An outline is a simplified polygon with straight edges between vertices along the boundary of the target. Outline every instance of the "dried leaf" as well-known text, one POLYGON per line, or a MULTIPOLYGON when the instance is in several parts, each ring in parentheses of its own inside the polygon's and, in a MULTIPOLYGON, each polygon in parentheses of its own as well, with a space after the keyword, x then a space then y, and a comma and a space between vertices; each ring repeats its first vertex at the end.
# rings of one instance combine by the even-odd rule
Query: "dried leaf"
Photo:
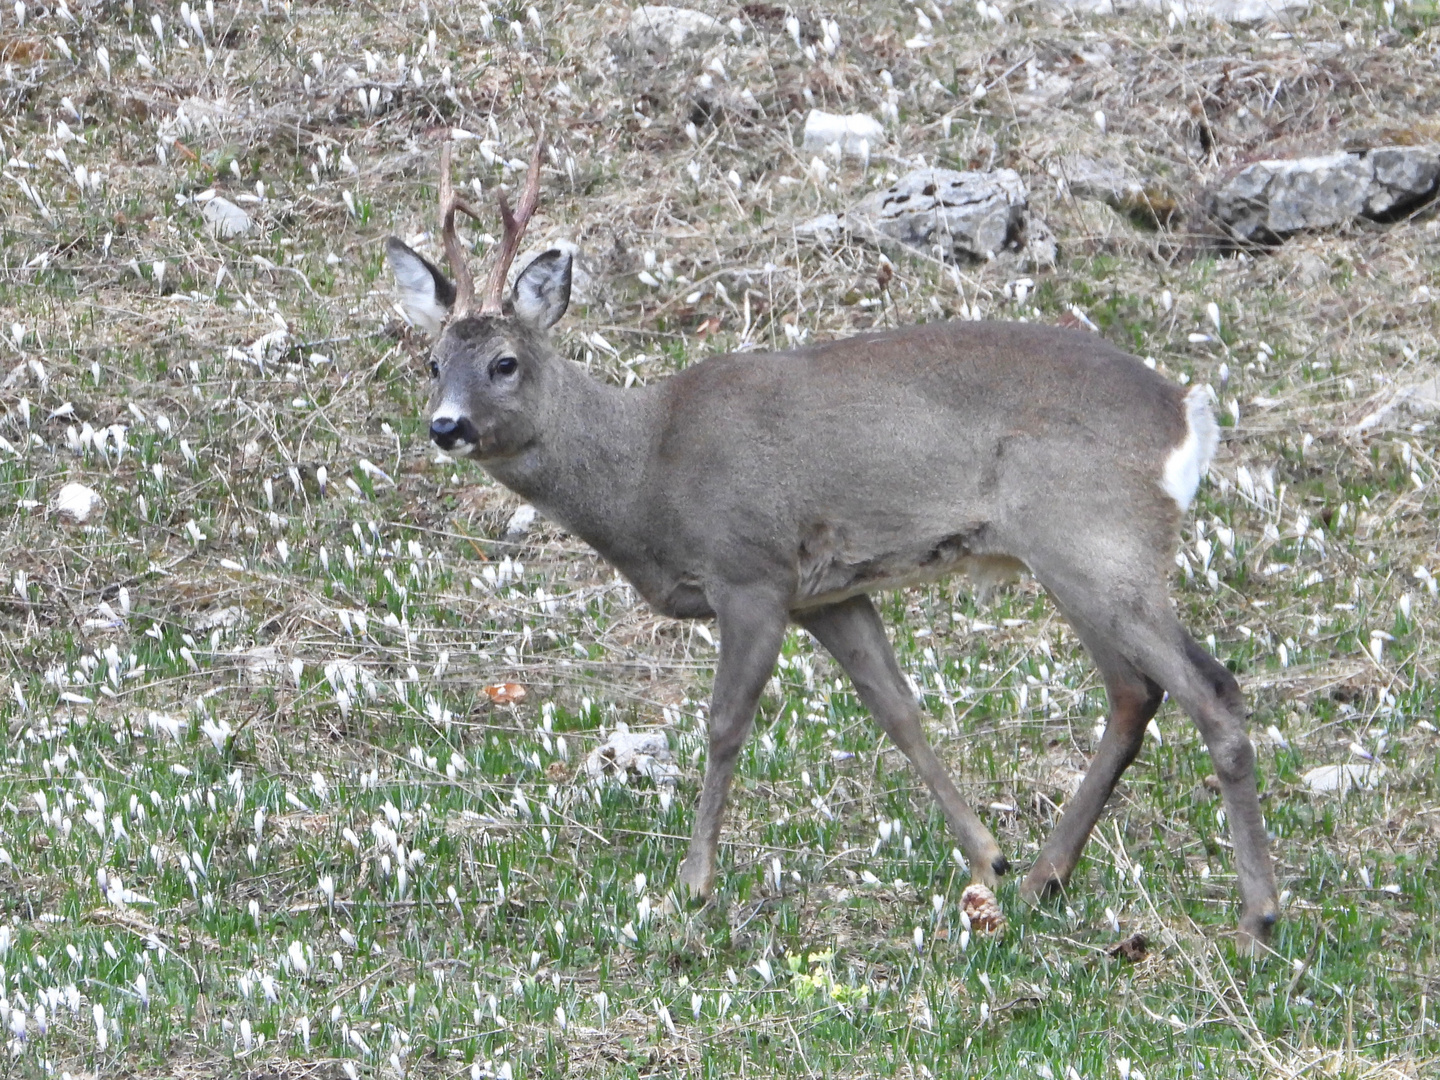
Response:
POLYGON ((496 704, 515 704, 524 700, 527 692, 525 687, 517 683, 507 682, 489 685, 483 688, 486 695, 496 704))
POLYGON ((1148 951, 1148 943, 1144 933, 1137 932, 1108 949, 1107 955, 1138 963, 1146 958, 1148 951))

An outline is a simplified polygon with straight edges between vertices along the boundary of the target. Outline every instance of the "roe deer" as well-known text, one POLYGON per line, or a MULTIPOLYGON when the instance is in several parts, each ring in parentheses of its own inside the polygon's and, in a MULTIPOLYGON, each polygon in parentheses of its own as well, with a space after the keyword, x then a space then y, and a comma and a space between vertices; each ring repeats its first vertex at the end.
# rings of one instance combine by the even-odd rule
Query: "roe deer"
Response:
POLYGON ((692 896, 707 897, 715 882, 717 845, 731 777, 790 621, 811 632, 849 674, 863 703, 929 786, 979 882, 994 887, 1010 865, 925 739, 919 710, 868 594, 963 571, 986 580, 1025 569, 1043 585, 1087 647, 1105 680, 1110 717, 1088 772, 1021 885, 1027 901, 1062 887, 1167 690, 1197 724, 1214 762, 1233 839, 1244 945, 1266 940, 1279 908, 1237 680, 1182 629, 1166 590, 1181 521, 1215 452, 1220 434, 1201 389, 1185 391, 1098 337, 1041 325, 968 321, 873 333, 781 353, 714 356, 647 387, 625 390, 599 383, 553 350, 547 333, 569 306, 571 256, 553 249, 530 261, 504 299, 507 273, 539 194, 538 145, 516 215, 500 197, 505 236, 478 308, 454 218, 475 213, 453 193, 447 142, 440 161, 443 242, 455 281, 394 237, 386 250, 406 312, 434 335, 429 435, 442 451, 476 460, 489 474, 594 547, 656 610, 675 618, 716 618, 721 646, 709 716, 708 755, 695 827, 678 880, 692 896))

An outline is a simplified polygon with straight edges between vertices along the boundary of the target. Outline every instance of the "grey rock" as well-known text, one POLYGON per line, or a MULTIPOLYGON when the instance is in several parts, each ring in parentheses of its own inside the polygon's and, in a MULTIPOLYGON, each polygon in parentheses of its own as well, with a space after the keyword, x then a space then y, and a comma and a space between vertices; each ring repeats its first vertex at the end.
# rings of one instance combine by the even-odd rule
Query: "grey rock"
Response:
POLYGON ((696 45, 722 36, 727 28, 724 23, 707 14, 692 9, 661 5, 647 5, 636 8, 632 13, 628 25, 628 33, 632 42, 639 47, 654 51, 662 51, 688 45, 696 45))
POLYGON ((987 172, 960 172, 945 169, 927 168, 913 171, 887 188, 870 193, 844 215, 826 215, 797 228, 797 233, 825 242, 846 234, 882 243, 892 241, 932 253, 937 247, 943 259, 969 261, 989 259, 1023 242, 1028 216, 1028 191, 1018 174, 1009 168, 987 172))
POLYGON ((1348 428, 1351 435, 1364 435, 1387 429, 1397 429, 1414 418, 1426 418, 1440 413, 1440 372, 1431 367, 1406 384, 1388 389, 1367 401, 1363 415, 1348 428))
POLYGON ((616 729, 605 741, 588 755, 583 765, 584 774, 594 778, 613 776, 623 783, 631 773, 649 778, 657 784, 675 784, 681 775, 664 732, 652 729, 634 732, 616 729))
POLYGON ((1034 271, 1055 268, 1059 257, 1059 247, 1058 240, 1046 221, 1038 216, 1031 214, 1026 221, 1022 244, 1017 253, 1021 264, 1026 268, 1034 271))
POLYGON ((221 196, 216 196, 203 204, 202 215, 210 235, 220 238, 230 238, 248 233, 252 227, 252 220, 246 211, 236 204, 221 196))
POLYGON ((276 647, 267 645, 255 647, 229 654, 240 670, 243 681, 252 685, 265 685, 280 680, 288 670, 288 666, 279 655, 276 647))
POLYGON ((1052 177, 1063 183, 1069 194, 1078 199, 1097 201, 1118 207, 1144 195, 1145 185, 1123 165, 1112 161, 1101 161, 1078 155, 1060 159, 1050 164, 1047 170, 1052 177))
POLYGON ((1437 179, 1440 175, 1440 147, 1388 147, 1371 151, 1369 157, 1374 165, 1376 188, 1371 190, 1367 204, 1367 213, 1373 215, 1386 213, 1397 207, 1435 193, 1437 179))
POLYGON ((229 629, 238 626, 242 620, 244 614, 239 606, 231 606, 212 609, 199 615, 191 626, 192 630, 196 633, 207 632, 216 629, 229 629))
POLYGON ((1047 172, 1059 182, 1062 191, 1077 199, 1101 202, 1132 219, 1156 227, 1169 224, 1180 209, 1175 198, 1169 193, 1165 184, 1153 178, 1141 178, 1131 166, 1112 160, 1099 160, 1077 155, 1050 162, 1047 172))
POLYGON ((518 507, 508 520, 505 530, 505 539, 510 540, 516 540, 527 534, 535 521, 537 513, 535 507, 528 502, 518 507))
POLYGON ((82 484, 72 482, 65 485, 60 489, 51 501, 51 509, 65 521, 75 524, 84 524, 97 511, 104 507, 103 497, 96 491, 82 484))
POLYGON ((1102 160, 1078 155, 1051 161, 1047 171, 1056 179, 1061 195, 1106 204, 1136 222, 1156 228, 1170 224, 1179 212, 1179 204, 1163 182, 1155 179, 1142 179, 1132 167, 1107 158, 1102 160))
POLYGON ((1057 6, 1073 12, 1106 15, 1132 11, 1148 11, 1165 15, 1177 8, 1189 19, 1211 18, 1238 24, 1252 25, 1276 20, 1308 10, 1311 0, 1057 0, 1057 6))
POLYGON ((1332 227, 1360 217, 1381 217, 1434 197, 1440 170, 1440 147, 1390 147, 1357 153, 1344 152, 1298 159, 1261 161, 1246 167, 1210 195, 1209 213, 1231 239, 1249 243, 1271 243, 1302 230, 1332 227))
POLYGON ((794 231, 797 237, 814 241, 823 244, 833 244, 839 242, 845 235, 845 227, 838 214, 824 214, 795 226, 794 231))
POLYGON ((1296 261, 1293 271, 1293 280, 1304 288, 1312 288, 1327 280, 1330 275, 1330 266, 1326 261, 1313 252, 1304 252, 1296 261))

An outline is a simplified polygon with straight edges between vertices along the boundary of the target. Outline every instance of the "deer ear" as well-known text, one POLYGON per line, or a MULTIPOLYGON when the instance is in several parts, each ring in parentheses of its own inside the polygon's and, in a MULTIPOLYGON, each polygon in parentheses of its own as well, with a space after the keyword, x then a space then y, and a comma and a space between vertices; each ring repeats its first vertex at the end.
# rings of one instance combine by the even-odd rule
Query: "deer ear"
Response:
POLYGON ((437 267, 395 237, 386 240, 386 254, 399 290, 402 307, 412 322, 434 336, 438 336, 455 300, 456 290, 437 267))
POLYGON ((565 314, 570 299, 573 261, 570 251, 554 248, 541 254, 531 261, 516 279, 512 292, 512 304, 516 317, 540 329, 549 329, 565 314))

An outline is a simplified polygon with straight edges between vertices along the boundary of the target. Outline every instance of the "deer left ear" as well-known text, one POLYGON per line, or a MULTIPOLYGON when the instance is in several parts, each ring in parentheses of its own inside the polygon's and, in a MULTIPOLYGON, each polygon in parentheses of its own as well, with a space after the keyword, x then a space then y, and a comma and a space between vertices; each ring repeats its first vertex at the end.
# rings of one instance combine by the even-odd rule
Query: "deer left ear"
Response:
POLYGON ((399 289, 401 305, 413 323, 437 337, 455 302, 456 289, 437 267, 395 237, 386 240, 386 254, 399 289))
POLYGON ((516 317, 539 329, 548 329, 560 319, 568 308, 571 290, 573 258, 570 252, 556 248, 544 252, 531 261, 518 276, 512 290, 513 309, 516 317))

